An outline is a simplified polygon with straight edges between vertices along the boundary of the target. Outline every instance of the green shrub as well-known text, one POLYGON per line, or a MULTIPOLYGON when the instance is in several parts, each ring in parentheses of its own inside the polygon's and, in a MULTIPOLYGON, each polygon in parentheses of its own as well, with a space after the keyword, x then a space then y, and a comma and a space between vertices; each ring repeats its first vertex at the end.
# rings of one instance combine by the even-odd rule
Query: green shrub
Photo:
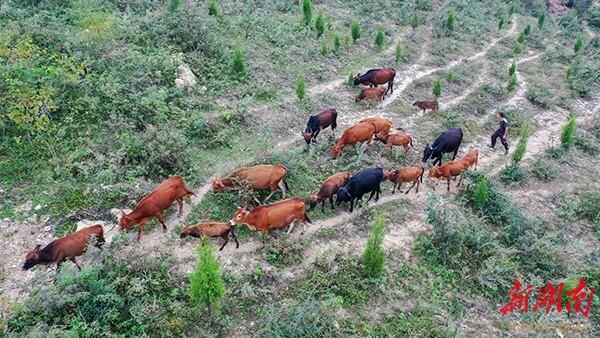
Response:
POLYGON ((524 32, 521 32, 518 37, 517 40, 517 41, 519 44, 523 44, 525 42, 526 34, 525 36, 524 32))
POLYGON ((420 20, 418 15, 415 13, 414 13, 411 18, 410 21, 410 26, 411 26, 413 30, 417 28, 420 24, 420 20))
POLYGON ((311 0, 302 0, 301 7, 303 16, 303 20, 305 25, 308 26, 311 24, 312 20, 312 5, 311 0))
POLYGON ((339 336, 340 333, 335 314, 340 307, 336 300, 332 299, 325 302, 306 300, 299 301, 291 300, 280 306, 270 306, 266 307, 264 316, 262 314, 257 329, 257 336, 266 337, 332 337, 339 336))
POLYGON ((381 29, 377 31, 375 39, 375 44, 378 51, 381 51, 383 47, 384 43, 384 39, 385 37, 383 29, 381 29))
POLYGON ((198 258, 196 267, 189 277, 190 282, 188 291, 191 299, 198 303, 197 306, 206 308, 210 314, 212 309, 219 309, 219 303, 225 292, 225 287, 221 275, 218 260, 214 257, 213 248, 204 238, 199 245, 198 250, 198 258))
POLYGON ((170 12, 173 12, 177 10, 181 3, 181 0, 169 0, 169 6, 168 8, 170 12))
POLYGON ((336 54, 338 53, 341 46, 341 42, 339 37, 338 35, 334 35, 333 42, 334 47, 334 51, 336 54))
POLYGON ((516 73, 516 64, 514 60, 513 61, 510 67, 509 68, 509 77, 516 73))
POLYGON ((501 17, 498 22, 498 30, 500 31, 503 27, 505 23, 505 21, 504 17, 501 17))
POLYGON ((437 80, 435 80, 432 88, 432 92, 436 99, 440 97, 441 95, 441 82, 438 78, 437 80))
POLYGON ((531 32, 531 26, 532 25, 528 24, 523 31, 523 33, 525 36, 529 36, 531 32))
POLYGON ((480 210, 482 210, 487 204, 489 197, 488 186, 487 181, 484 177, 477 185, 474 191, 474 196, 473 194, 474 199, 473 202, 476 208, 480 210))
POLYGON ((542 29, 544 25, 546 18, 546 14, 547 13, 543 12, 539 14, 538 19, 538 25, 539 29, 542 29))
POLYGON ((452 70, 448 70, 446 73, 446 81, 450 83, 454 81, 456 79, 455 74, 452 70))
POLYGON ((546 163, 539 159, 536 159, 533 163, 530 169, 531 172, 534 177, 543 182, 549 182, 554 180, 557 176, 555 169, 548 163, 546 163))
POLYGON ((400 62, 404 57, 404 56, 401 43, 399 42, 398 42, 395 49, 395 59, 396 63, 400 62))
POLYGON ((350 73, 348 77, 347 84, 350 87, 354 87, 354 77, 352 73, 350 73))
POLYGON ((582 32, 578 37, 574 45, 573 49, 576 54, 580 52, 582 49, 584 45, 584 35, 582 32))
POLYGON ((516 6, 513 2, 513 5, 512 3, 509 9, 509 17, 512 17, 516 12, 516 6))
POLYGON ((384 238, 385 224, 385 219, 379 217, 374 220, 365 250, 363 254, 363 263, 366 269, 368 275, 372 278, 380 278, 384 269, 385 255, 381 247, 384 238))
POLYGON ((547 108, 551 106, 553 102, 553 96, 548 86, 543 84, 534 83, 529 86, 527 93, 527 97, 529 101, 544 108, 547 108))
POLYGON ((499 180, 506 184, 510 185, 520 183, 524 181, 527 177, 527 173, 517 164, 514 162, 502 169, 498 174, 499 180))
POLYGON ((456 14, 453 8, 448 13, 445 27, 450 31, 453 31, 455 27, 455 19, 456 14))
POLYGON ((562 146, 566 149, 568 149, 574 144, 575 140, 575 136, 576 120, 574 116, 571 116, 568 120, 567 124, 564 126, 561 132, 560 137, 561 142, 562 146))
POLYGON ((329 52, 327 41, 323 41, 321 49, 321 54, 324 56, 328 54, 329 52))
POLYGON ((357 20, 353 19, 351 23, 351 36, 354 43, 360 38, 361 34, 361 28, 360 24, 357 20))
POLYGON ((514 73, 509 77, 507 88, 507 89, 509 92, 514 90, 518 84, 517 75, 518 74, 514 73))
POLYGON ((237 44, 234 51, 234 55, 233 60, 232 67, 235 73, 241 75, 245 74, 246 68, 244 58, 241 47, 239 44, 237 44))
POLYGON ((320 10, 317 17, 315 21, 315 28, 317 32, 317 36, 320 37, 321 37, 324 32, 325 28, 325 21, 323 16, 323 12, 324 11, 320 10))
POLYGON ((263 256, 267 262, 273 265, 281 267, 288 267, 302 262, 304 252, 306 245, 296 240, 290 240, 287 236, 284 238, 270 241, 265 244, 262 251, 263 256))
POLYGON ((519 137, 519 141, 512 156, 512 160, 514 165, 519 165, 525 154, 528 140, 533 130, 533 126, 529 123, 525 123, 521 128, 519 137))
POLYGON ((208 9, 209 15, 214 16, 218 16, 218 7, 215 0, 208 0, 207 6, 208 4, 208 9))
POLYGON ((305 97, 306 91, 304 77, 301 75, 297 77, 296 82, 296 94, 298 98, 298 99, 303 100, 305 97))
POLYGON ((593 5, 588 11, 588 21, 591 26, 598 28, 600 28, 600 6, 596 5, 593 5))

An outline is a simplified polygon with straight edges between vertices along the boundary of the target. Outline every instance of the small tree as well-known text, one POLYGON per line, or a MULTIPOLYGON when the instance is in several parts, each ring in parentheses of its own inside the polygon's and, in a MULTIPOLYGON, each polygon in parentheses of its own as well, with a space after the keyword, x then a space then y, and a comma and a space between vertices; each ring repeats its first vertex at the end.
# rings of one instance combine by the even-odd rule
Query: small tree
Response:
POLYGON ((523 32, 523 33, 525 36, 529 36, 531 32, 531 26, 529 23, 525 28, 523 32))
POLYGON ((523 44, 525 41, 525 37, 526 37, 524 33, 525 32, 521 32, 518 37, 517 40, 517 41, 519 44, 523 44))
POLYGON ((514 73, 513 74, 509 76, 509 78, 507 87, 508 91, 511 91, 515 89, 518 83, 517 79, 517 75, 518 74, 514 73))
POLYGON ((323 12, 324 11, 320 10, 317 17, 315 21, 315 28, 317 32, 317 36, 320 37, 324 33, 325 27, 325 21, 323 16, 323 12))
POLYGON ((446 27, 449 31, 453 31, 455 27, 455 13, 454 9, 451 9, 448 13, 447 19, 446 22, 446 27))
POLYGON ((321 54, 323 55, 327 55, 329 51, 327 41, 323 41, 321 50, 321 54))
POLYGON ((527 143, 533 129, 532 125, 526 122, 522 127, 519 137, 519 141, 512 156, 513 165, 518 166, 523 158, 526 150, 527 143))
POLYGON ((384 218, 378 217, 374 222, 368 240, 367 245, 363 254, 363 263, 367 271, 367 274, 372 278, 378 278, 383 274, 385 259, 385 255, 381 247, 384 238, 385 222, 384 218))
POLYGON ((570 116, 570 117, 567 123, 563 128, 561 132, 560 138, 562 146, 566 149, 568 149, 574 144, 575 140, 574 134, 576 126, 576 120, 574 116, 570 116))
POLYGON ((509 17, 513 15, 516 11, 516 5, 514 4, 512 4, 509 10, 509 17))
POLYGON ((334 52, 337 53, 338 53, 341 46, 341 42, 339 36, 335 35, 334 36, 333 42, 334 48, 334 52))
POLYGON ((234 51, 234 55, 233 60, 232 67, 235 72, 241 75, 245 74, 246 67, 241 47, 239 44, 237 44, 234 51))
POLYGON ((361 29, 360 25, 358 21, 353 19, 351 23, 351 36, 354 43, 360 38, 361 34, 361 29))
POLYGON ((402 47, 399 41, 398 43, 395 50, 395 57, 396 63, 403 59, 403 54, 402 47))
POLYGON ((438 99, 441 95, 441 82, 438 78, 437 80, 435 80, 433 85, 432 92, 436 99, 438 99))
POLYGON ((574 45, 574 51, 575 53, 579 53, 582 48, 584 44, 584 35, 582 34, 580 34, 576 41, 574 45))
POLYGON ((311 0, 302 0, 302 8, 303 20, 306 26, 310 26, 312 19, 312 5, 311 0))
POLYGON ((505 21, 504 17, 501 17, 498 22, 498 30, 501 30, 503 27, 505 23, 505 21))
POLYGON ((547 13, 543 12, 538 16, 538 25, 539 29, 542 29, 544 25, 546 18, 546 14, 547 13))
POLYGON ((225 288, 219 269, 219 264, 214 256, 212 246, 203 239, 199 246, 198 253, 199 253, 197 266, 189 277, 190 284, 188 290, 190 297, 192 300, 205 305, 210 315, 213 308, 218 308, 220 299, 224 296, 225 288))
POLYGON ((215 0, 208 0, 208 7, 209 15, 214 16, 218 16, 218 8, 216 3, 215 0))
POLYGON ((480 181, 475 188, 473 197, 473 201, 475 206, 478 210, 482 210, 487 204, 489 198, 489 194, 487 180, 484 176, 480 181))
POLYGON ((511 76, 516 73, 516 64, 514 60, 513 61, 509 69, 509 76, 511 76))
POLYGON ((181 3, 181 0, 170 0, 168 8, 170 12, 173 12, 177 10, 181 3))
POLYGON ((378 51, 381 51, 383 47, 384 42, 384 38, 385 38, 383 29, 380 29, 376 34, 375 40, 375 44, 377 48, 378 51))
POLYGON ((419 26, 420 22, 420 20, 417 14, 415 13, 414 13, 410 20, 410 26, 411 26, 413 30, 417 28, 419 26))
POLYGON ((296 92, 298 99, 303 100, 305 97, 306 92, 305 85, 304 77, 301 74, 296 80, 296 92))
POLYGON ((350 73, 348 77, 347 84, 350 87, 354 87, 354 77, 352 73, 350 73))
POLYGON ((448 70, 446 74, 446 81, 449 82, 449 83, 454 81, 455 79, 455 75, 453 71, 452 70, 448 70))

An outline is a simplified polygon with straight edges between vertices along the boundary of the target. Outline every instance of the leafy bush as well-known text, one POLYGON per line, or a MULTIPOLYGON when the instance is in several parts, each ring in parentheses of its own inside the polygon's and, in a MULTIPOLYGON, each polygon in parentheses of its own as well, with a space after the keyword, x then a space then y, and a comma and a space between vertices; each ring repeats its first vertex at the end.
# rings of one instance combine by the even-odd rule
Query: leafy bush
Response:
POLYGON ((415 13, 414 13, 410 20, 410 26, 411 26, 413 30, 417 28, 420 24, 420 20, 418 15, 415 13))
POLYGON ((549 182, 553 180, 558 176, 554 168, 548 163, 546 163, 539 159, 535 160, 530 169, 531 172, 534 177, 543 182, 549 182))
POLYGON ((337 323, 334 315, 340 307, 340 304, 334 299, 323 302, 307 300, 300 302, 292 300, 287 301, 280 305, 282 306, 268 307, 265 315, 261 317, 258 327, 257 335, 263 337, 334 337, 339 336, 339 329, 335 327, 337 323))
POLYGON ((354 43, 360 38, 361 34, 361 28, 360 24, 357 20, 353 19, 351 23, 351 36, 354 43))
POLYGON ((432 92, 436 99, 440 97, 441 95, 441 82, 438 78, 437 80, 435 80, 433 85, 432 92))
POLYGON ((306 246, 304 243, 292 240, 286 237, 270 241, 266 244, 264 246, 262 254, 266 261, 273 265, 281 267, 287 267, 301 263, 306 246))
POLYGON ((219 264, 217 260, 214 256, 212 245, 208 244, 204 238, 199 245, 198 250, 198 258, 196 267, 189 277, 190 282, 188 291, 191 299, 196 302, 198 306, 204 306, 210 314, 212 309, 218 309, 220 300, 225 292, 225 287, 219 271, 219 264))
POLYGON ((341 42, 339 37, 338 35, 334 35, 333 42, 334 48, 334 52, 337 54, 339 51, 341 46, 341 42))
POLYGON ((563 219, 567 220, 577 219, 581 219, 594 226, 600 231, 600 208, 598 208, 600 201, 600 192, 592 190, 584 190, 574 195, 568 195, 563 197, 560 206, 560 213, 563 219))
POLYGON ((321 37, 324 32, 325 28, 325 21, 323 16, 323 12, 324 11, 320 10, 317 17, 315 21, 315 28, 317 32, 317 36, 320 37, 321 37))
POLYGON ((529 24, 524 28, 523 32, 524 36, 529 36, 531 32, 531 25, 529 24))
POLYGON ((533 131, 533 126, 527 122, 526 124, 522 126, 519 137, 519 141, 512 156, 513 164, 518 165, 524 157, 526 150, 528 139, 533 131))
POLYGON ((484 177, 477 185, 474 191, 473 197, 474 197, 473 201, 475 208, 480 210, 484 208, 487 204, 489 197, 489 195, 487 181, 484 177))
POLYGON ((321 54, 325 56, 326 55, 330 52, 329 51, 327 41, 323 41, 321 49, 321 54))
POLYGON ((169 11, 173 12, 177 10, 181 3, 181 0, 170 0, 169 3, 169 8, 168 6, 169 11))
POLYGON ((400 62, 404 57, 404 52, 403 54, 402 46, 400 42, 398 42, 395 49, 395 59, 396 63, 400 62))
POLYGON ((505 21, 504 17, 501 17, 498 22, 498 30, 501 30, 503 27, 505 23, 505 21))
POLYGON ((510 67, 509 68, 509 77, 515 74, 516 72, 516 64, 514 60, 513 61, 510 67))
POLYGON ((568 121, 566 125, 563 128, 561 132, 560 137, 561 143, 564 148, 568 149, 574 144, 575 140, 575 136, 576 120, 574 116, 571 116, 568 121))
POLYGON ((518 37, 517 40, 517 41, 519 44, 523 44, 525 42, 526 34, 525 36, 524 32, 521 32, 518 37))
POLYGON ((375 39, 375 44, 377 48, 378 51, 381 51, 383 47, 384 43, 384 37, 385 37, 383 29, 381 29, 377 31, 375 39))
POLYGON ((312 5, 311 0, 302 0, 301 7, 303 16, 303 20, 305 25, 308 26, 311 24, 312 20, 312 5))
POLYGON ((591 26, 598 28, 600 28, 600 6, 596 5, 593 5, 588 11, 588 21, 591 26))
POLYGON ((529 86, 527 93, 527 97, 529 101, 542 107, 543 108, 547 108, 551 106, 553 102, 553 96, 550 89, 547 85, 538 83, 534 83, 529 86))
POLYGON ((350 73, 348 77, 347 84, 350 87, 354 87, 354 77, 352 73, 350 73))
POLYGON ((514 73, 513 74, 509 76, 508 85, 507 84, 507 89, 509 92, 514 90, 518 84, 517 75, 518 74, 514 73))
POLYGON ((527 177, 527 173, 517 164, 513 162, 501 170, 498 175, 500 180, 501 181, 507 184, 515 184, 523 182, 527 177))
POLYGON ((544 25, 546 18, 546 14, 547 13, 543 12, 539 14, 538 19, 538 25, 539 29, 542 29, 544 25))
POLYGON ((238 74, 242 75, 245 74, 246 68, 244 58, 241 47, 239 44, 237 44, 234 51, 234 54, 232 66, 233 70, 238 74))
POLYGON ((574 45, 573 49, 576 54, 580 52, 583 47, 584 43, 584 36, 582 32, 578 37, 574 45))
POLYGON ((449 31, 453 31, 455 27, 455 19, 456 13, 453 8, 448 13, 446 22, 445 26, 449 31))
POLYGON ((305 86, 304 77, 301 75, 297 77, 296 82, 296 92, 298 99, 302 100, 305 98, 306 90, 305 86))
POLYGON ((207 4, 208 6, 208 11, 209 15, 214 16, 218 16, 218 7, 215 0, 208 0, 207 4))
POLYGON ((380 217, 374 220, 372 227, 363 256, 363 263, 366 269, 368 275, 372 278, 380 278, 384 269, 385 255, 381 247, 383 241, 385 228, 385 219, 380 217))

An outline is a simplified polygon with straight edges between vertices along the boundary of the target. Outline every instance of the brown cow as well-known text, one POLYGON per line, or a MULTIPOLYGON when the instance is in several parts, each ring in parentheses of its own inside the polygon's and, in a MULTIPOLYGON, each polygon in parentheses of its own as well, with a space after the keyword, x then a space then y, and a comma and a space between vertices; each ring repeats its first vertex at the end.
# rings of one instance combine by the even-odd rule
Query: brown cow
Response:
POLYGON ((145 224, 156 217, 166 233, 167 228, 164 222, 163 215, 163 211, 170 207, 176 200, 179 205, 179 215, 182 215, 183 203, 183 199, 195 194, 186 187, 182 176, 173 176, 172 178, 164 180, 161 184, 150 193, 140 200, 140 201, 131 213, 125 214, 122 210, 122 216, 119 222, 121 231, 131 229, 134 225, 138 224, 138 229, 137 240, 139 241, 142 235, 145 224))
MULTIPOLYGON (((285 178, 287 171, 287 167, 283 164, 276 164, 274 165, 258 165, 251 167, 246 167, 237 169, 230 174, 228 178, 215 179, 212 183, 212 188, 213 194, 219 193, 226 188, 235 186, 239 186, 254 190, 267 189, 271 189, 270 194, 264 199, 262 203, 267 201, 274 195, 278 188, 282 190, 282 196, 285 200, 285 190, 289 191, 285 178)), ((262 204, 253 194, 254 199, 258 204, 262 204)))
POLYGON ((382 102, 384 97, 385 91, 386 90, 380 87, 375 87, 373 88, 364 88, 360 93, 355 99, 357 103, 362 100, 366 100, 367 102, 367 107, 371 107, 370 106, 369 102, 374 99, 378 102, 382 102))
POLYGON ((334 210, 333 195, 335 195, 339 187, 343 187, 347 183, 350 176, 349 172, 339 172, 334 174, 329 177, 323 182, 317 195, 311 195, 309 199, 310 203, 310 210, 313 211, 318 202, 322 201, 322 210, 324 213, 324 208, 325 200, 329 199, 331 205, 331 209, 334 210))
POLYGON ((301 133, 306 142, 309 146, 311 142, 316 143, 316 138, 322 129, 329 127, 331 125, 332 132, 335 138, 335 130, 337 126, 337 112, 335 108, 330 108, 310 117, 306 127, 305 131, 301 133))
POLYGON ((399 169, 392 172, 387 171, 384 175, 384 180, 390 180, 394 185, 392 194, 394 194, 397 186, 400 192, 403 183, 409 182, 413 183, 411 187, 406 191, 406 195, 416 184, 416 192, 418 193, 419 188, 425 169, 424 167, 403 167, 399 169))
MULTIPOLYGON (((450 181, 453 176, 461 176, 456 187, 460 186, 463 179, 462 174, 465 171, 470 167, 470 163, 463 159, 457 159, 449 162, 440 166, 431 168, 428 173, 428 177, 442 179, 440 178, 445 178, 447 181, 447 191, 451 190, 450 189, 450 181)), ((435 185, 434 188, 435 191, 435 185)))
POLYGON ((230 222, 231 225, 242 224, 246 224, 249 229, 253 231, 261 231, 264 235, 272 228, 282 228, 290 224, 289 233, 293 230, 293 222, 298 221, 302 222, 303 228, 302 233, 304 233, 305 223, 312 223, 306 213, 306 205, 304 200, 299 198, 292 198, 283 200, 267 206, 260 206, 252 210, 244 208, 239 208, 230 222))
POLYGON ((437 101, 435 100, 431 101, 417 101, 413 103, 413 106, 417 106, 419 108, 423 110, 423 116, 425 113, 426 109, 430 109, 433 111, 437 111, 439 107, 439 105, 437 101))
POLYGON ((478 160, 478 151, 477 149, 473 149, 470 151, 464 156, 461 158, 469 162, 471 168, 473 166, 475 171, 477 166, 478 160))
POLYGON ((354 85, 360 85, 358 84, 368 85, 371 87, 377 87, 377 85, 388 83, 388 87, 385 93, 386 95, 389 90, 393 94, 393 89, 394 79, 397 71, 393 68, 386 68, 384 69, 372 69, 368 71, 363 75, 359 73, 354 79, 354 85))
POLYGON ((234 231, 234 227, 230 223, 224 222, 202 222, 196 225, 184 227, 181 231, 180 238, 184 238, 188 236, 192 236, 198 238, 203 236, 210 237, 221 237, 224 241, 223 245, 220 247, 219 252, 228 244, 230 233, 236 244, 236 248, 239 248, 239 243, 235 235, 234 231))
POLYGON ((375 127, 375 133, 381 133, 384 135, 388 135, 390 130, 392 126, 392 122, 390 120, 383 118, 372 117, 370 118, 366 118, 359 121, 359 123, 372 123, 375 127))
POLYGON ((342 151, 347 145, 351 145, 355 146, 356 143, 362 143, 366 142, 370 144, 372 138, 375 133, 375 126, 371 123, 360 123, 345 130, 340 138, 333 147, 331 152, 334 159, 338 157, 342 151))
POLYGON ((386 135, 383 133, 379 133, 375 135, 375 139, 380 141, 387 145, 390 152, 392 152, 392 146, 396 145, 398 146, 402 146, 405 150, 404 154, 406 155, 409 149, 409 144, 412 148, 413 145, 411 136, 404 134, 390 134, 386 135))
POLYGON ((40 245, 37 245, 34 250, 30 251, 26 254, 23 270, 27 270, 38 264, 42 264, 46 265, 53 264, 57 264, 55 280, 60 271, 61 265, 65 260, 69 259, 76 265, 79 270, 82 270, 76 261, 76 257, 82 255, 91 241, 92 237, 96 237, 96 246, 100 248, 105 241, 103 235, 103 229, 101 225, 94 225, 83 229, 55 240, 40 250, 40 245))

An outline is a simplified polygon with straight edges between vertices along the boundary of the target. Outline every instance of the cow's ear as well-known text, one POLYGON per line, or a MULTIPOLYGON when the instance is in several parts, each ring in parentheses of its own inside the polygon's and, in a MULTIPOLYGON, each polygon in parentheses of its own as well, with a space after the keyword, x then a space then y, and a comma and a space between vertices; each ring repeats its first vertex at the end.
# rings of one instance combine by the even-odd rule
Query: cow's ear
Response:
POLYGON ((36 246, 34 250, 34 251, 38 252, 40 249, 41 245, 39 244, 37 245, 36 246))

